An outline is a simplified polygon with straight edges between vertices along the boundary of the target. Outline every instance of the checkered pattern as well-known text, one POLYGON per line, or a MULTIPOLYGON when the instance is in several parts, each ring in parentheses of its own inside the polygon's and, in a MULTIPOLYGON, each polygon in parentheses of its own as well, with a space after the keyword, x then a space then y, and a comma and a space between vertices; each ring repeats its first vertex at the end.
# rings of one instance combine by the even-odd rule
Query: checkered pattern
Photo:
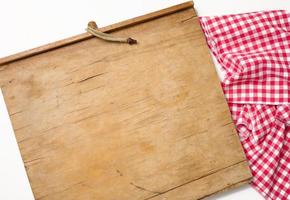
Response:
POLYGON ((221 83, 226 97, 247 158, 253 175, 252 185, 267 199, 272 200, 290 200, 290 15, 285 11, 278 11, 270 11, 212 17, 201 17, 200 21, 208 42, 210 49, 221 65, 225 76, 221 83))
POLYGON ((264 196, 268 199, 282 199, 284 200, 289 199, 290 189, 290 128, 286 125, 290 123, 290 105, 271 106, 273 105, 235 104, 229 103, 234 121, 238 131, 251 169, 253 174, 253 178, 252 185, 264 196))
POLYGON ((200 21, 206 36, 208 39, 208 44, 216 58, 223 67, 226 74, 223 83, 225 94, 229 102, 270 104, 282 104, 290 102, 290 88, 289 84, 290 64, 290 20, 289 15, 284 11, 269 11, 267 12, 260 12, 237 15, 231 15, 216 17, 202 17, 200 21))

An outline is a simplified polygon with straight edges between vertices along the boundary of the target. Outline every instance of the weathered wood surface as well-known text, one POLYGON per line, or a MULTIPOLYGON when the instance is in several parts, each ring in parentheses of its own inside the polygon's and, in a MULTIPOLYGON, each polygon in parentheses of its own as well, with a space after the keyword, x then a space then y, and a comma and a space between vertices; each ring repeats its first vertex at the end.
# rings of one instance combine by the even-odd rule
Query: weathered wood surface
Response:
POLYGON ((225 100, 201 30, 193 8, 188 8, 159 18, 114 31, 113 34, 130 36, 138 40, 138 45, 133 45, 110 43, 94 38, 88 38, 79 42, 41 54, 2 65, 0 69, 0 84, 3 91, 20 149, 35 197, 42 200, 66 199, 71 200, 94 199, 110 200, 123 199, 141 200, 150 199, 154 200, 173 199, 199 199, 223 190, 248 182, 251 176, 225 100))

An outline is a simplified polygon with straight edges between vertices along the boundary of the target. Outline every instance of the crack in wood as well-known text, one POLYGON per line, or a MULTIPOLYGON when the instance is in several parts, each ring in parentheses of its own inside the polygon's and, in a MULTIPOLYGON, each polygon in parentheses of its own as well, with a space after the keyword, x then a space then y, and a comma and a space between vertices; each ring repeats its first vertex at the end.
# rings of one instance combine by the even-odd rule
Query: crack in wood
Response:
POLYGON ((232 122, 229 122, 225 124, 221 125, 223 126, 226 126, 232 124, 234 122, 230 121, 232 122))
POLYGON ((143 187, 137 185, 131 182, 129 183, 134 186, 136 188, 140 190, 148 192, 159 195, 163 193, 160 192, 149 190, 143 187))
POLYGON ((206 133, 209 131, 207 130, 203 130, 205 131, 199 131, 199 132, 188 135, 184 136, 183 139, 186 139, 191 137, 194 136, 206 133))
POLYGON ((23 162, 26 164, 28 164, 33 162, 38 161, 45 158, 46 157, 41 157, 33 159, 25 161, 23 162))
POLYGON ((244 162, 248 162, 245 160, 243 160, 228 166, 211 172, 207 174, 194 179, 186 182, 177 186, 171 188, 165 191, 161 192, 160 193, 144 199, 142 200, 147 200, 152 199, 160 195, 162 195, 169 192, 181 187, 182 187, 195 181, 197 181, 201 179, 211 175, 219 171, 221 171, 234 166, 244 162))
POLYGON ((80 83, 81 83, 94 78, 102 75, 106 74, 104 71, 103 73, 99 73, 95 75, 91 76, 88 77, 77 82, 80 83))
POLYGON ((213 195, 213 194, 217 194, 221 192, 226 191, 233 187, 241 185, 244 183, 248 183, 249 181, 248 179, 244 179, 244 180, 238 182, 234 184, 230 184, 232 185, 225 187, 227 188, 223 188, 219 190, 207 195, 202 197, 203 198, 199 198, 196 200, 200 200, 205 199, 213 195))
POLYGON ((18 140, 18 144, 19 144, 25 141, 35 138, 40 137, 46 134, 48 134, 46 133, 52 130, 56 129, 64 125, 64 124, 56 126, 43 130, 40 131, 41 134, 34 136, 25 138, 19 141, 18 140))
POLYGON ((67 72, 70 73, 74 73, 81 70, 85 67, 88 67, 97 63, 106 62, 108 61, 108 57, 110 56, 104 56, 104 57, 99 59, 85 64, 80 66, 77 66, 74 70, 67 72))
POLYGON ((103 112, 92 114, 88 116, 77 120, 72 122, 69 123, 71 124, 76 124, 88 119, 95 118, 100 115, 108 113, 110 113, 110 111, 103 111, 103 112))
POLYGON ((10 114, 10 117, 15 116, 13 115, 19 114, 25 111, 26 110, 21 110, 10 114))
POLYGON ((73 110, 66 113, 65 115, 71 114, 77 112, 90 108, 90 106, 85 106, 85 107, 73 110))
POLYGON ((30 124, 17 128, 14 129, 15 132, 20 130, 31 126, 31 124, 30 124))

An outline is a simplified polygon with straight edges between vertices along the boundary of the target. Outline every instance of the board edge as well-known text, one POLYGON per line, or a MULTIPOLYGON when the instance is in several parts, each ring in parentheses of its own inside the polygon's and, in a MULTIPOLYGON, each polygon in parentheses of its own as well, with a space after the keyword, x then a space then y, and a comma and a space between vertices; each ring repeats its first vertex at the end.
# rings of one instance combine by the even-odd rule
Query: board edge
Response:
MULTIPOLYGON (((50 43, 34 48, 14 54, 1 58, 0 59, 0 66, 16 61, 23 59, 43 53, 62 47, 75 43, 95 37, 87 33, 82 33, 77 35, 50 43)), ((111 32, 119 30, 127 27, 132 26, 152 20, 181 11, 188 9, 193 7, 194 5, 193 1, 189 1, 180 4, 163 9, 143 15, 130 19, 123 21, 101 28, 100 27, 101 31, 106 32, 111 32)), ((193 8, 194 15, 196 16, 196 14, 193 8)))

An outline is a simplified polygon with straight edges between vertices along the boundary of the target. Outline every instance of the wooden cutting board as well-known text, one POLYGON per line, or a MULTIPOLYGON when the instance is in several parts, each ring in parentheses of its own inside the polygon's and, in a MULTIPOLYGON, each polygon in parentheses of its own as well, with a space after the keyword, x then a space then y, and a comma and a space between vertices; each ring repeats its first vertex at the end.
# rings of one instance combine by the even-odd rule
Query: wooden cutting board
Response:
POLYGON ((138 45, 131 45, 107 42, 93 37, 86 33, 5 58, 0 60, 0 84, 4 94, 20 149, 35 197, 42 200, 82 200, 87 199, 110 200, 127 200, 200 199, 223 190, 249 182, 251 175, 233 123, 214 67, 192 3, 188 2, 163 10, 106 27, 101 30, 114 34, 133 37, 138 40, 138 45))

